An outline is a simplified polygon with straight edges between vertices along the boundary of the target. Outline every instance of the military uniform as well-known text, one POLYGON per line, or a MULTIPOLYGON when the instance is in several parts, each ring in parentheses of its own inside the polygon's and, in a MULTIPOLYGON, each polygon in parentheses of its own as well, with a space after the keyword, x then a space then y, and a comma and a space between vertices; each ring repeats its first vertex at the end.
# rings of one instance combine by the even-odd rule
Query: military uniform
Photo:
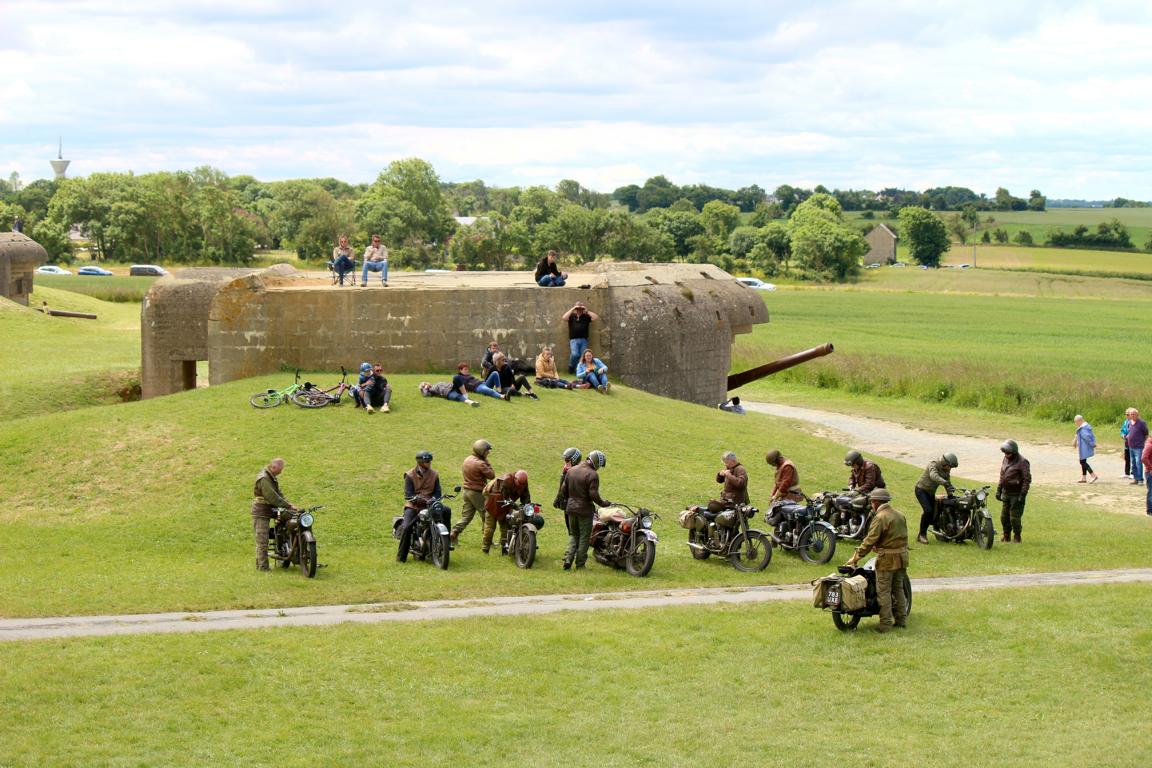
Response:
POLYGON ((716 482, 724 484, 720 495, 722 501, 732 504, 748 504, 749 500, 747 489, 748 481, 748 474, 742 464, 737 463, 734 467, 729 470, 730 474, 726 476, 722 473, 717 473, 716 482))
POLYGON ((251 508, 256 550, 256 566, 258 570, 265 571, 269 570, 268 550, 269 536, 269 521, 277 517, 274 507, 286 508, 293 506, 283 497, 278 484, 278 478, 265 467, 257 476, 254 486, 254 498, 251 508))
POLYGON ((882 627, 905 626, 908 609, 903 588, 906 571, 909 563, 907 522, 904 516, 886 502, 879 506, 876 510, 866 536, 856 551, 856 557, 860 558, 872 552, 877 552, 875 567, 877 596, 880 610, 880 623, 882 627))
POLYGON ((1008 541, 1011 534, 1015 536, 1015 541, 1019 542, 1022 529, 1022 516, 1024 512, 1026 496, 1030 488, 1031 477, 1029 461, 1016 452, 1003 458, 999 483, 997 487, 997 498, 1002 500, 1001 524, 1004 541, 1008 541))
POLYGON ((599 477, 596 469, 590 460, 586 460, 568 470, 564 480, 567 498, 566 513, 570 532, 569 543, 564 556, 564 566, 568 569, 574 562, 578 569, 585 566, 596 507, 603 507, 608 505, 601 497, 598 490, 599 477))
POLYGON ((938 487, 944 486, 949 493, 955 491, 950 479, 951 466, 941 457, 929 463, 915 486, 915 495, 922 508, 922 514, 919 527, 919 536, 926 538, 928 526, 934 521, 935 513, 935 494, 938 487))
POLYGON ((471 455, 464 460, 462 467, 462 493, 461 518, 452 529, 452 538, 456 539, 459 535, 472 521, 477 512, 484 514, 484 503, 483 490, 487 481, 495 478, 495 472, 488 461, 475 455, 471 455))
POLYGON ((506 502, 525 503, 532 502, 527 483, 522 490, 515 484, 515 473, 513 472, 491 481, 485 488, 485 511, 482 544, 482 551, 488 554, 497 525, 501 532, 501 546, 505 545, 509 528, 506 518, 508 507, 506 502))

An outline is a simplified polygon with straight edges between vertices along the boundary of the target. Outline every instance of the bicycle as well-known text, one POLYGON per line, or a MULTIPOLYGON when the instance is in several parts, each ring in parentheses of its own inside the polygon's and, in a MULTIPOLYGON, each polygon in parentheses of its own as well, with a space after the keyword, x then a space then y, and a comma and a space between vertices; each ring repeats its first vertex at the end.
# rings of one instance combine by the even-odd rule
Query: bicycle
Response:
POLYGON ((298 368, 295 373, 295 379, 294 383, 280 390, 271 389, 252 395, 248 400, 253 407, 264 409, 276 407, 289 400, 297 392, 303 389, 312 389, 311 383, 306 381, 304 385, 300 385, 300 372, 298 368))
POLYGON ((352 387, 347 382, 348 371, 341 365, 342 378, 340 382, 332 388, 326 389, 319 389, 306 382, 304 386, 291 394, 291 399, 294 404, 303 408, 321 408, 331 404, 340 404, 343 393, 352 387))

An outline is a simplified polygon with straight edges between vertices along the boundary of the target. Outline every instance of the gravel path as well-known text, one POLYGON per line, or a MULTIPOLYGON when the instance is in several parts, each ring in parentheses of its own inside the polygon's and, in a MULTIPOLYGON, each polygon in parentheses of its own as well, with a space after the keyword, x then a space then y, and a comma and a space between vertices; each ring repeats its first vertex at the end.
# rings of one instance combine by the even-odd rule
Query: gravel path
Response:
MULTIPOLYGON (((925 466, 929 460, 946 452, 956 452, 960 462, 956 475, 993 485, 997 484, 1002 455, 998 449, 1005 435, 978 437, 930 432, 883 420, 771 403, 742 401, 747 410, 794 420, 812 434, 846 444, 868 453, 895 459, 919 467, 925 466)), ((1120 474, 1123 459, 1117 454, 1100 454, 1091 462, 1100 479, 1095 484, 1079 484, 1079 466, 1070 431, 1069 444, 1021 443, 1021 453, 1030 461, 1034 488, 1043 490, 1046 495, 1064 501, 1082 503, 1120 513, 1145 515, 1145 487, 1133 487, 1120 474)))
MULTIPOLYGON (((539 615, 563 611, 583 611, 803 600, 811 600, 810 584, 667 590, 583 594, 504 597, 417 602, 318 606, 280 609, 21 619, 0 620, 0 641, 9 641, 123 635, 181 633, 281 627, 328 626, 337 624, 440 620, 484 616, 539 615)), ((1152 569, 1115 570, 913 579, 913 593, 1036 586, 1152 582, 1152 569)))

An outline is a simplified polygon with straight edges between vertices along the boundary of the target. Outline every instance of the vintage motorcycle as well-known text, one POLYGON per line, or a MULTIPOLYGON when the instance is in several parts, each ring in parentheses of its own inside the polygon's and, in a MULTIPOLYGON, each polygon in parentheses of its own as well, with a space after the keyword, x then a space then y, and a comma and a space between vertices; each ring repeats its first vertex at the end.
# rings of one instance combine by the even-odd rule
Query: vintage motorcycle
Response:
POLYGON ((590 541, 597 562, 616 568, 623 566, 629 575, 643 577, 649 573, 654 563, 658 538, 652 529, 653 519, 659 519, 656 514, 644 508, 633 509, 626 504, 615 503, 601 511, 593 525, 590 541), (612 507, 628 512, 613 514, 612 507))
POLYGON ((744 572, 763 571, 769 564, 772 554, 772 544, 768 537, 760 531, 749 527, 749 521, 757 515, 760 510, 748 504, 736 504, 716 512, 709 512, 707 507, 694 506, 689 508, 691 512, 688 545, 695 560, 707 560, 712 554, 727 558, 733 567, 744 572))
MULTIPOLYGON (((455 486, 454 493, 429 499, 418 499, 425 502, 424 508, 419 510, 410 532, 411 540, 409 553, 420 560, 430 559, 437 568, 448 569, 451 547, 450 531, 447 525, 451 511, 444 501, 455 497, 461 490, 461 486, 455 486)), ((393 517, 393 538, 399 540, 403 519, 403 515, 393 517)))
POLYGON ((766 520, 774 529, 770 536, 776 545, 788 550, 798 551, 803 560, 810 563, 819 564, 827 563, 834 555, 836 545, 837 533, 830 524, 820 518, 820 508, 812 499, 807 499, 805 503, 786 501, 777 501, 768 511, 765 516, 766 520))
MULTIPOLYGON (((846 611, 844 604, 844 586, 841 579, 830 577, 820 581, 827 581, 822 608, 831 610, 834 624, 841 632, 855 629, 862 618, 879 615, 879 604, 876 588, 875 560, 874 556, 862 565, 838 567, 838 572, 846 578, 862 576, 866 579, 865 603, 863 607, 846 611)), ((903 584, 908 613, 912 612, 912 594, 910 580, 905 573, 903 584)))
POLYGON ((820 518, 831 525, 839 538, 859 540, 865 537, 872 516, 872 512, 867 496, 852 489, 843 489, 839 492, 831 491, 823 491, 810 499, 820 510, 820 518))
POLYGON ((269 557, 277 560, 282 568, 287 568, 297 563, 301 572, 308 578, 314 577, 317 569, 317 544, 312 528, 315 513, 324 506, 314 506, 304 509, 274 508, 277 517, 269 520, 269 557))
POLYGON ((959 488, 956 495, 945 497, 937 497, 935 503, 935 513, 932 531, 937 540, 962 543, 969 539, 973 539, 981 549, 987 550, 992 548, 995 536, 995 530, 991 514, 986 506, 990 486, 985 486, 979 489, 967 489, 959 488))
POLYGON ((529 502, 522 505, 509 504, 511 508, 505 519, 509 526, 508 536, 506 544, 507 552, 511 554, 517 566, 525 569, 532 568, 537 552, 537 531, 544 526, 544 519, 540 511, 540 505, 529 502))

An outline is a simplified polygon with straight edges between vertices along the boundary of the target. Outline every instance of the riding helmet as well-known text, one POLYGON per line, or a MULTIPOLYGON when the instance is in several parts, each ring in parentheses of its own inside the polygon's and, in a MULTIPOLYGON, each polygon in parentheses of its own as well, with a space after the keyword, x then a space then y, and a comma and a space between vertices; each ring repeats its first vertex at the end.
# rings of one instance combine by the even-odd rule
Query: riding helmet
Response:
POLYGON ((415 455, 415 460, 418 462, 431 462, 433 459, 433 454, 426 450, 422 450, 415 455))
POLYGON ((565 461, 571 464, 576 464, 581 460, 582 456, 581 452, 575 446, 567 449, 563 452, 562 457, 565 461))
POLYGON ((862 456, 860 452, 856 450, 850 450, 845 454, 844 463, 846 466, 850 466, 862 461, 862 456))
POLYGON ((474 454, 481 458, 485 458, 492 449, 492 445, 487 440, 479 439, 472 444, 472 450, 474 454))
POLYGON ((953 453, 945 453, 942 458, 949 466, 953 468, 957 468, 959 464, 957 456, 953 453))
POLYGON ((1017 442, 1011 439, 1007 439, 1001 446, 1000 449, 1004 454, 1013 455, 1017 454, 1019 450, 1017 442))
POLYGON ((774 449, 767 452, 765 456, 765 460, 769 465, 776 466, 782 458, 780 451, 774 449))
POLYGON ((597 468, 603 468, 606 464, 606 456, 602 451, 594 450, 588 454, 588 460, 597 468))

